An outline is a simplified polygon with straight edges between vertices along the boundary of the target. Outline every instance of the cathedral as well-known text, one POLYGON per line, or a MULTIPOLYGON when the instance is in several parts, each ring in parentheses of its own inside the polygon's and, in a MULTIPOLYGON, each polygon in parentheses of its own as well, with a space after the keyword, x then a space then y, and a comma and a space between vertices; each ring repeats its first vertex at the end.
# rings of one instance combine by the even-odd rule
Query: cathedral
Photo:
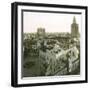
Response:
MULTIPOLYGON (((45 29, 41 28, 40 27, 37 31, 39 32, 37 32, 38 34, 38 38, 43 37, 42 39, 43 39, 42 41, 44 42, 40 43, 41 48, 39 50, 39 58, 40 62, 43 67, 43 70, 41 67, 41 75, 46 75, 46 76, 50 75, 48 76, 53 75, 63 75, 70 74, 76 70, 79 66, 79 49, 77 47, 76 41, 74 41, 74 39, 79 38, 79 28, 77 23, 76 20, 75 15, 73 18, 73 23, 71 25, 71 33, 67 34, 68 33, 61 34, 63 33, 59 34, 61 33, 54 34, 52 36, 52 34, 46 38, 43 36, 46 36, 45 29), (69 41, 73 40, 73 43, 69 42, 69 41), (58 36, 56 35, 58 34, 58 36)), ((78 73, 80 72, 76 72, 76 74, 78 73)))

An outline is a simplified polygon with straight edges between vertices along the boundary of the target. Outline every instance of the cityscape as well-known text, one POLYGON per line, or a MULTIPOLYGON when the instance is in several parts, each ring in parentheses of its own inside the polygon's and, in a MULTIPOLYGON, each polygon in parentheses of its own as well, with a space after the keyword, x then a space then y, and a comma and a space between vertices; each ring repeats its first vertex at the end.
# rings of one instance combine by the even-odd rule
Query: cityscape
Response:
POLYGON ((80 75, 80 35, 78 22, 75 21, 77 21, 75 17, 75 15, 72 19, 72 24, 70 25, 71 29, 71 32, 46 32, 46 31, 45 27, 37 27, 37 32, 33 33, 23 33, 23 51, 22 70, 22 77, 30 77, 47 76, 53 76, 70 75, 80 75))

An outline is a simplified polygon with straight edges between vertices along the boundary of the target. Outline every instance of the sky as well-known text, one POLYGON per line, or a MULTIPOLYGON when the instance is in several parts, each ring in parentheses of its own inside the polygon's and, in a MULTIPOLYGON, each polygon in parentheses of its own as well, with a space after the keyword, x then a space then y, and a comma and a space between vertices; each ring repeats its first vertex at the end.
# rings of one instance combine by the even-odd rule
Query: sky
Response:
POLYGON ((34 12, 24 12, 23 21, 24 19, 23 25, 24 33, 28 33, 37 32, 37 28, 41 27, 46 29, 44 30, 47 32, 53 32, 51 33, 58 32, 69 32, 70 34, 71 30, 71 25, 73 21, 73 17, 75 16, 76 20, 76 22, 79 26, 79 32, 81 32, 81 15, 79 14, 68 14, 54 13, 48 13, 34 12))

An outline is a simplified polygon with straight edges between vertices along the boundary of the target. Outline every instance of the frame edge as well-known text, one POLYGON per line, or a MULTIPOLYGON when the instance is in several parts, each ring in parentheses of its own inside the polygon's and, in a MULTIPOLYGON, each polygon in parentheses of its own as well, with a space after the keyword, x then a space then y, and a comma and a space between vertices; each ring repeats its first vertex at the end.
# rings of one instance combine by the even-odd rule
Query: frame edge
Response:
POLYGON ((36 86, 49 85, 68 84, 85 83, 88 83, 88 7, 86 6, 78 6, 66 5, 52 4, 48 4, 44 3, 46 4, 42 3, 31 3, 17 2, 13 2, 15 3, 11 3, 11 86, 16 87, 21 87, 26 86, 24 87, 29 86, 36 86), (34 5, 38 6, 53 7, 61 7, 68 8, 66 7, 70 8, 83 9, 85 9, 85 15, 86 15, 85 17, 86 21, 85 19, 86 29, 85 27, 86 31, 85 33, 86 39, 86 45, 85 43, 86 47, 85 46, 86 50, 84 51, 86 51, 86 55, 85 60, 86 58, 86 62, 85 65, 86 63, 85 71, 86 69, 85 80, 81 81, 75 81, 71 82, 73 81, 67 82, 63 82, 59 83, 61 82, 46 83, 29 84, 17 84, 18 77, 17 76, 17 68, 18 68, 16 64, 17 64, 17 54, 18 56, 17 51, 17 42, 18 44, 17 39, 18 38, 17 35, 18 37, 17 32, 17 24, 18 26, 17 21, 17 6, 20 5, 29 5, 36 6, 34 5))

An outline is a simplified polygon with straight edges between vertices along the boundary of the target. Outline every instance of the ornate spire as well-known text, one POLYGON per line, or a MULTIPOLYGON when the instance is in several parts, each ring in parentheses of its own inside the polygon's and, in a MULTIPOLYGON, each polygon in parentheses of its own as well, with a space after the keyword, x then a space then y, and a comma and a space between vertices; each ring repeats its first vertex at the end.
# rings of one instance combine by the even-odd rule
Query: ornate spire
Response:
POLYGON ((74 23, 76 23, 76 19, 74 15, 73 22, 74 23))
POLYGON ((72 37, 78 37, 79 35, 79 31, 78 24, 77 24, 75 16, 73 18, 73 23, 71 25, 71 33, 72 37))

